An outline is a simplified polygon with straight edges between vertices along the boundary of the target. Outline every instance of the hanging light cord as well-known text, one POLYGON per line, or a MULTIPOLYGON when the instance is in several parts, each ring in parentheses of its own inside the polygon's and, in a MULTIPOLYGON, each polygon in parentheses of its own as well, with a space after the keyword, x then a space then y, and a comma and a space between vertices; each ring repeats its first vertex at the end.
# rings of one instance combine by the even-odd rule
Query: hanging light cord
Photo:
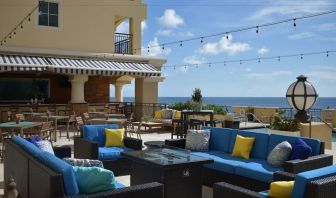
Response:
POLYGON ((286 23, 293 22, 295 28, 297 26, 297 22, 300 20, 316 17, 322 16, 330 14, 336 13, 336 10, 331 10, 333 11, 328 11, 314 14, 306 15, 298 17, 291 18, 273 22, 265 23, 260 25, 256 25, 247 27, 239 28, 228 31, 216 33, 208 35, 195 37, 188 39, 175 41, 164 43, 163 43, 156 45, 152 45, 145 47, 134 49, 135 51, 141 50, 158 47, 166 46, 170 45, 179 44, 182 46, 181 44, 187 42, 191 41, 200 40, 202 44, 204 41, 204 39, 214 37, 222 36, 226 36, 227 40, 229 38, 228 35, 232 33, 234 33, 255 29, 257 34, 258 32, 259 34, 260 28, 265 27, 267 27, 281 24, 286 23))
POLYGON ((26 21, 30 22, 31 20, 31 16, 33 13, 34 12, 39 8, 39 5, 35 6, 19 23, 5 36, 1 39, 1 45, 4 45, 6 43, 6 39, 11 38, 11 37, 16 35, 16 34, 19 29, 23 29, 23 23, 26 21))
POLYGON ((308 56, 315 55, 326 54, 326 57, 330 57, 328 56, 332 53, 336 53, 336 50, 328 50, 326 51, 312 52, 300 53, 274 56, 264 57, 251 58, 243 59, 238 59, 222 61, 208 62, 206 62, 198 64, 182 64, 174 65, 162 66, 165 68, 169 68, 174 67, 172 68, 181 67, 197 67, 201 65, 213 65, 224 64, 226 67, 226 64, 231 63, 238 63, 243 64, 243 62, 249 62, 256 61, 260 64, 261 60, 271 60, 276 59, 280 62, 281 58, 300 57, 302 60, 304 56, 308 56))

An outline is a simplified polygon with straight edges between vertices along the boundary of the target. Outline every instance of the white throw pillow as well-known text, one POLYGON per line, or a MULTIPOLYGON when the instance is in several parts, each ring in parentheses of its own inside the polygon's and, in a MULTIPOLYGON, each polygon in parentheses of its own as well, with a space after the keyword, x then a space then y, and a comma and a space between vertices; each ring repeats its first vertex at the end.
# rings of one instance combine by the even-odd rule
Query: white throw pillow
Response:
POLYGON ((42 140, 37 142, 36 141, 36 145, 42 150, 50 153, 54 155, 55 155, 51 144, 48 140, 42 140))
POLYGON ((209 149, 210 131, 211 130, 189 130, 187 131, 186 140, 186 149, 188 149, 196 151, 208 151, 209 149))
POLYGON ((287 141, 283 141, 276 146, 274 148, 270 153, 267 158, 267 160, 268 164, 274 167, 280 167, 289 159, 292 149, 292 148, 291 144, 287 141))

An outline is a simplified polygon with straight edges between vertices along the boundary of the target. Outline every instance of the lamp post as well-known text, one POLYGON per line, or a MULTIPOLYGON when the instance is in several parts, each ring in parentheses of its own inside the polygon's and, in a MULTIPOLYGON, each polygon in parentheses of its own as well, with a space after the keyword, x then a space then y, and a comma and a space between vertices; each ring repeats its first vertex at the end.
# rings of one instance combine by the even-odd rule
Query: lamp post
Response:
POLYGON ((297 112, 295 116, 295 118, 299 120, 303 123, 307 123, 309 119, 309 116, 307 112, 315 103, 318 97, 318 96, 314 87, 311 83, 307 81, 307 77, 302 75, 301 74, 298 78, 297 76, 297 81, 291 84, 288 89, 286 95, 287 101, 290 106, 297 110, 297 112))

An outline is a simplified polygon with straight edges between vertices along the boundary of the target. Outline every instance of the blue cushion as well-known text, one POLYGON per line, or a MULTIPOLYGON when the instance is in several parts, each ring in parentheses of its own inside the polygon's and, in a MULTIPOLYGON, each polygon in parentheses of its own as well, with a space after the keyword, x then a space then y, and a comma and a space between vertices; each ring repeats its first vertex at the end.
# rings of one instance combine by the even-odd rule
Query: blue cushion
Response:
POLYGON ((117 188, 116 187, 116 183, 114 175, 112 171, 105 169, 97 167, 75 167, 77 166, 73 167, 76 177, 80 194, 91 194, 95 193, 109 190, 117 188))
POLYGON ((259 192, 259 193, 261 196, 266 198, 268 195, 268 190, 263 191, 259 192))
POLYGON ((266 160, 264 160, 252 158, 253 159, 249 159, 249 162, 244 164, 238 165, 235 169, 235 174, 260 181, 268 183, 271 183, 273 180, 273 174, 274 172, 284 170, 281 168, 277 168, 269 166, 266 160))
POLYGON ((232 153, 235 143, 236 139, 236 136, 239 135, 246 137, 254 137, 256 138, 254 143, 253 146, 250 156, 252 158, 266 159, 267 157, 267 149, 269 138, 269 134, 265 133, 254 132, 246 131, 240 131, 238 130, 233 132, 232 131, 230 149, 229 153, 232 153))
POLYGON ((113 160, 117 159, 121 157, 120 153, 126 151, 133 151, 133 149, 125 147, 99 147, 98 159, 101 160, 113 160))
POLYGON ((300 173, 296 175, 295 180, 294 186, 292 194, 292 197, 299 198, 303 198, 305 194, 306 186, 309 181, 316 180, 318 179, 336 175, 336 165, 332 165, 334 166, 330 166, 322 168, 309 171, 300 173))
POLYGON ((43 151, 39 157, 39 160, 45 165, 54 171, 62 175, 63 184, 65 191, 66 195, 70 196, 79 194, 79 191, 73 167, 64 161, 53 155, 47 152, 43 151))
MULTIPOLYGON (((298 137, 281 135, 275 134, 271 134, 270 137, 268 146, 267 153, 268 154, 272 151, 275 146, 284 141, 288 141, 291 144, 293 144, 298 137)), ((312 156, 319 155, 320 153, 320 147, 321 143, 320 140, 316 139, 308 138, 301 137, 301 139, 305 141, 312 149, 312 156)))
POLYGON ((209 150, 213 150, 226 152, 227 153, 229 152, 230 140, 231 135, 232 131, 237 131, 233 129, 223 128, 205 127, 202 128, 205 129, 210 129, 210 135, 209 150))
POLYGON ((293 144, 292 145, 292 151, 289 159, 291 160, 300 159, 306 159, 310 156, 312 152, 312 148, 300 138, 297 138, 293 144))
POLYGON ((118 189, 124 188, 126 186, 120 183, 116 182, 115 184, 115 188, 118 189))
POLYGON ((101 147, 105 146, 106 139, 105 132, 105 128, 113 129, 117 129, 120 127, 116 124, 112 124, 110 125, 85 125, 83 128, 83 137, 84 139, 96 142, 98 142, 99 146, 101 147))
POLYGON ((14 136, 12 139, 12 141, 22 148, 22 149, 26 151, 31 155, 37 158, 38 158, 43 151, 36 146, 25 139, 21 137, 17 136, 14 136))
POLYGON ((25 139, 35 145, 36 145, 36 143, 42 140, 39 136, 35 136, 33 137, 25 138, 25 139))
POLYGON ((245 163, 249 161, 244 159, 232 157, 231 154, 229 154, 217 151, 211 151, 209 152, 193 152, 191 153, 202 157, 210 158, 214 160, 214 163, 204 164, 203 166, 208 168, 227 173, 234 174, 235 172, 235 167, 237 167, 237 166, 245 163))

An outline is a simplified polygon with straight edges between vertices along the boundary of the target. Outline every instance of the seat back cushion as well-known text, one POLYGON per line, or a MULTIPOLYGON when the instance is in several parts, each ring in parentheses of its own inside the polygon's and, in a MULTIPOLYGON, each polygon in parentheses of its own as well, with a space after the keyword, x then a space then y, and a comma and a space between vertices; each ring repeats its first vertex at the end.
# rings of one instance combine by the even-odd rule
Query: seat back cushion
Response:
POLYGON ((18 136, 14 136, 12 139, 13 142, 19 146, 24 150, 28 152, 28 153, 34 157, 39 157, 39 156, 42 152, 43 151, 36 146, 30 142, 23 138, 18 136))
MULTIPOLYGON (((270 137, 268 146, 267 153, 268 154, 273 150, 275 146, 284 141, 288 141, 292 146, 298 137, 282 135, 275 134, 271 134, 270 137)), ((320 146, 321 144, 320 140, 316 139, 300 137, 303 140, 312 148, 312 152, 311 155, 314 156, 319 154, 320 152, 320 146)))
POLYGON ((112 129, 117 129, 120 127, 116 124, 112 124, 110 125, 87 125, 83 126, 83 137, 84 139, 96 142, 98 142, 99 146, 101 147, 105 146, 106 139, 105 132, 105 128, 112 129))
POLYGON ((295 180, 294 188, 293 190, 292 197, 299 198, 304 198, 307 184, 308 184, 308 182, 319 179, 336 175, 336 165, 332 165, 334 166, 330 166, 322 168, 309 171, 300 173, 296 175, 295 180))
POLYGON ((244 131, 236 130, 232 132, 230 142, 230 148, 229 152, 232 153, 235 144, 236 136, 239 135, 245 137, 253 137, 256 139, 255 140, 250 156, 252 158, 266 159, 267 157, 267 148, 269 139, 269 135, 265 133, 260 133, 256 132, 244 131))
POLYGON ((210 131, 210 137, 209 146, 209 150, 216 151, 222 151, 226 153, 230 153, 232 152, 229 152, 229 148, 231 139, 231 135, 233 131, 237 131, 235 129, 223 128, 205 127, 201 128, 205 130, 209 129, 210 131))
POLYGON ((62 176, 63 184, 66 195, 71 196, 79 194, 79 191, 75 174, 72 166, 71 165, 48 152, 43 151, 39 157, 39 159, 43 164, 62 176))
POLYGON ((117 188, 116 187, 116 183, 114 175, 112 171, 105 169, 97 167, 73 167, 78 185, 80 194, 91 194, 109 190, 117 188))

